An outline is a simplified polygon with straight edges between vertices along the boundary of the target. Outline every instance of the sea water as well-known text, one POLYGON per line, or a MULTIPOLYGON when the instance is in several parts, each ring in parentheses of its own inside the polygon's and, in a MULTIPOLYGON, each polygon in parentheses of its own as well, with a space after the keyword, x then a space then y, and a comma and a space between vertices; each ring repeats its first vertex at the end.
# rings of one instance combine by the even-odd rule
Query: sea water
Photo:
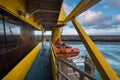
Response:
MULTIPOLYGON (((95 42, 96 45, 106 59, 111 66, 115 71, 117 74, 120 74, 120 42, 95 42)), ((78 57, 81 55, 89 55, 86 49, 82 43, 80 42, 65 42, 67 43, 74 47, 78 48, 80 51, 80 53, 78 57)), ((96 76, 98 80, 101 80, 100 74, 96 71, 98 70, 95 71, 95 76, 96 76)), ((82 66, 79 65, 79 63, 76 63, 77 67, 78 65, 80 69, 80 66, 83 70, 82 66)))

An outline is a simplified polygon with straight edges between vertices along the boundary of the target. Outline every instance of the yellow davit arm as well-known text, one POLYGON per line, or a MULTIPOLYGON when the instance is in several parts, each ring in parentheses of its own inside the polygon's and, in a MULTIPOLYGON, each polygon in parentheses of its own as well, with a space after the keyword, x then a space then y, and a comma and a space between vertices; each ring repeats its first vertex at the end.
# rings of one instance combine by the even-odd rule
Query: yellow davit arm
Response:
POLYGON ((92 60, 96 66, 97 69, 101 75, 103 80, 120 80, 120 78, 119 78, 111 67, 106 60, 99 50, 97 48, 93 42, 83 29, 82 27, 74 17, 72 20, 72 22, 74 25, 78 33, 86 48, 88 52, 92 59, 92 60))
POLYGON ((64 7, 62 7, 60 12, 57 24, 64 24, 65 18, 66 20, 66 15, 64 9, 64 7))
POLYGON ((78 16, 80 14, 88 9, 94 5, 101 0, 82 0, 74 9, 65 20, 65 23, 70 20, 74 17, 78 16))

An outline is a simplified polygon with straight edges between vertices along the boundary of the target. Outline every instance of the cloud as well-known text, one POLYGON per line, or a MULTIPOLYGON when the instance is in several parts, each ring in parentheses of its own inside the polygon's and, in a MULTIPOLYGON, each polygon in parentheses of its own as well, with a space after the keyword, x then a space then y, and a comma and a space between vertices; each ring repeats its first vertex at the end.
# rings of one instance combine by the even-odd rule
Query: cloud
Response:
MULTIPOLYGON (((104 10, 102 13, 102 11, 98 11, 97 9, 97 11, 93 10, 89 9, 91 10, 88 10, 78 16, 77 19, 81 24, 88 34, 93 35, 108 35, 106 34, 112 35, 116 35, 114 34, 119 35, 120 33, 120 15, 113 16, 107 15, 104 14, 104 10)), ((64 29, 63 34, 70 35, 70 34, 75 35, 77 35, 77 33, 72 24, 68 22, 63 29, 64 29)), ((73 7, 68 5, 64 3, 63 5, 65 9, 67 15, 69 15, 69 14, 73 9, 73 7)), ((113 5, 109 3, 111 2, 116 3, 114 6, 114 7, 119 6, 120 3, 117 3, 117 1, 119 2, 120 0, 119 1, 117 0, 113 1, 115 0, 109 0, 111 1, 105 0, 103 2, 107 1, 106 2, 106 7, 111 5, 113 5)))
POLYGON ((83 23, 84 23, 88 26, 92 26, 96 24, 96 21, 100 20, 101 16, 102 16, 102 12, 98 11, 100 12, 91 11, 93 10, 89 10, 85 12, 80 15, 79 15, 77 19, 83 23))
POLYGON ((68 5, 65 3, 63 3, 63 6, 65 10, 66 15, 68 16, 73 9, 73 7, 68 5))
POLYGON ((116 15, 114 18, 114 23, 112 25, 116 27, 120 27, 120 15, 116 15))
POLYGON ((119 35, 120 33, 120 27, 116 28, 112 28, 106 29, 95 29, 93 28, 85 30, 89 35, 119 35))
POLYGON ((67 24, 64 28, 63 26, 63 31, 62 35, 78 35, 77 32, 74 27, 72 28, 70 28, 67 24))
POLYGON ((120 7, 120 0, 104 0, 103 2, 107 3, 108 4, 104 5, 104 8, 107 9, 119 9, 120 7))
MULTIPOLYGON (((114 26, 110 26, 110 24, 112 20, 112 16, 103 16, 103 13, 100 11, 86 10, 88 11, 86 11, 78 16, 77 18, 80 23, 82 23, 82 24, 85 28, 89 28, 93 27, 98 29, 102 29, 112 27, 114 26)), ((73 8, 65 3, 63 5, 65 9, 67 15, 69 15, 69 14, 72 10, 73 8)), ((70 26, 71 29, 73 27, 71 26, 69 25, 72 25, 68 23, 69 24, 66 24, 70 26)))
MULTIPOLYGON (((109 16, 103 16, 103 13, 101 11, 97 11, 87 10, 87 11, 79 15, 77 19, 78 19, 78 21, 82 23, 82 24, 86 26, 83 27, 90 28, 92 27, 97 28, 108 28, 108 24, 105 23, 110 23, 109 19, 110 21, 111 19, 111 17, 109 16)), ((65 2, 63 5, 67 15, 69 15, 69 14, 72 10, 73 9, 70 5, 69 7, 65 2)), ((69 25, 72 25, 70 23, 66 24, 70 26, 71 29, 73 27, 69 25)))
POLYGON ((68 16, 71 12, 78 4, 78 3, 82 1, 78 0, 73 0, 67 1, 69 0, 64 0, 63 5, 63 6, 65 10, 66 15, 68 16))
POLYGON ((72 22, 70 20, 69 23, 68 21, 66 25, 70 27, 68 28, 74 28, 72 22))
POLYGON ((118 16, 115 16, 115 21, 120 24, 120 15, 116 15, 118 16))
MULTIPOLYGON (((87 34, 92 35, 119 35, 120 33, 120 27, 116 28, 112 28, 104 29, 98 29, 92 28, 85 30, 87 34)), ((65 26, 64 28, 63 26, 63 31, 62 35, 78 35, 77 30, 76 32, 75 28, 69 28, 69 26, 65 26)))
POLYGON ((100 29, 115 28, 120 27, 120 15, 114 16, 108 16, 104 15, 101 11, 95 11, 89 10, 85 12, 78 16, 77 19, 86 29, 91 28, 100 29))
POLYGON ((100 11, 95 11, 89 10, 85 12, 78 16, 77 18, 81 24, 82 23, 86 28, 90 28, 103 29, 112 27, 114 27, 110 25, 112 25, 111 22, 113 22, 113 17, 111 16, 104 16, 102 12, 100 11))

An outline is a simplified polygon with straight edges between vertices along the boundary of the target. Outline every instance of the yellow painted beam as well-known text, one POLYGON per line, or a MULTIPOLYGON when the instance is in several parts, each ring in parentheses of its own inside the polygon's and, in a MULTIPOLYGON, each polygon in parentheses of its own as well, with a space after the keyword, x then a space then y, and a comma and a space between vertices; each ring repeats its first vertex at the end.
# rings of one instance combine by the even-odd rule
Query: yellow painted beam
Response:
POLYGON ((52 49, 52 45, 50 49, 51 49, 51 56, 52 68, 53 76, 53 80, 58 80, 57 75, 57 71, 56 60, 52 49))
POLYGON ((62 7, 60 12, 57 24, 64 24, 65 18, 66 20, 66 15, 64 9, 64 7, 62 7))
POLYGON ((20 64, 19 62, 7 75, 1 80, 24 80, 25 77, 33 62, 38 54, 41 47, 41 43, 39 43, 26 57, 21 61, 20 60, 20 64))
POLYGON ((74 17, 72 20, 72 22, 74 25, 78 33, 86 48, 88 52, 92 59, 92 60, 96 66, 97 69, 101 75, 101 76, 103 80, 120 80, 120 78, 119 78, 111 67, 106 60, 99 50, 97 48, 93 42, 83 29, 82 27, 74 17))
POLYGON ((55 44, 58 39, 61 39, 60 27, 52 27, 52 43, 55 44))
POLYGON ((65 20, 65 23, 71 19, 77 16, 88 9, 94 5, 101 0, 82 0, 73 10, 65 20))
POLYGON ((41 30, 42 27, 39 25, 37 24, 39 23, 34 22, 34 17, 32 14, 27 20, 26 16, 27 12, 26 11, 26 0, 0 0, 0 8, 4 10, 18 18, 22 20, 36 28, 36 29, 41 30), (21 11, 21 15, 17 12, 20 11, 21 11))

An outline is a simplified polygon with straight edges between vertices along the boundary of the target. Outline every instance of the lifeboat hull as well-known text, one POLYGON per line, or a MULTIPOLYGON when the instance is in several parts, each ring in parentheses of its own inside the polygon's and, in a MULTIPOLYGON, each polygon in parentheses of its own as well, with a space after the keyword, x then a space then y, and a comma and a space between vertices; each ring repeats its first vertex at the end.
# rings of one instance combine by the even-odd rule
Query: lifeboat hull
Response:
POLYGON ((57 53, 57 56, 60 57, 64 57, 65 58, 78 56, 78 53, 68 54, 70 53, 64 53, 66 54, 61 53, 57 53))
POLYGON ((58 45, 54 45, 54 48, 56 53, 58 57, 64 57, 65 58, 78 56, 79 52, 79 49, 75 48, 70 47, 72 46, 64 45, 66 46, 58 45))

